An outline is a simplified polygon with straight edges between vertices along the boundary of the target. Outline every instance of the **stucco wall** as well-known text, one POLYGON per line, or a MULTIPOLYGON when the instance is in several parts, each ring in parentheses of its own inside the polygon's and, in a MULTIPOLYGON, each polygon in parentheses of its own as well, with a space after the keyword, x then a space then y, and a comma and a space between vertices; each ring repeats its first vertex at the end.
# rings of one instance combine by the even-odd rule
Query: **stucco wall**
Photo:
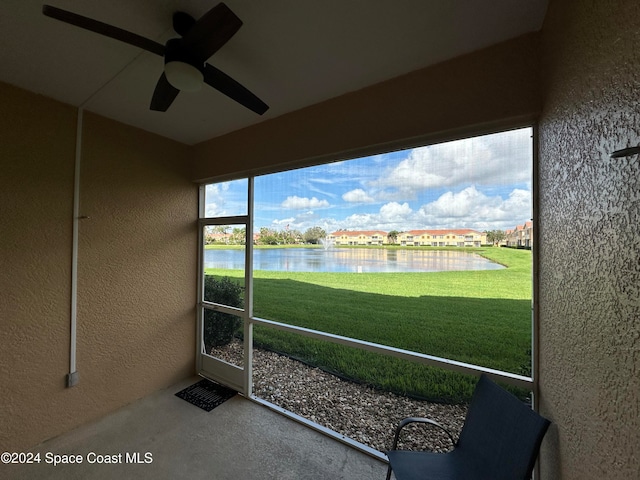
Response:
POLYGON ((304 165, 380 152, 391 149, 422 145, 429 141, 441 141, 464 135, 468 132, 479 133, 484 128, 490 130, 519 121, 526 122, 536 118, 541 108, 539 89, 538 35, 530 34, 488 48, 311 106, 211 140, 195 146, 193 179, 199 180, 274 170, 278 166, 304 165))
POLYGON ((543 479, 623 479, 640 478, 640 253, 640 158, 610 159, 609 152, 640 143, 640 4, 635 0, 606 1, 551 1, 543 31, 545 104, 540 123, 540 213, 539 217, 540 287, 540 399, 542 412, 554 422, 543 445, 541 470, 543 479))
POLYGON ((91 420, 194 373, 196 248, 197 187, 187 179, 189 148, 182 145, 85 112, 81 191, 81 215, 90 216, 80 224, 78 301, 77 368, 81 382, 73 388, 65 389, 65 377, 69 369, 70 289, 76 109, 0 83, 0 204, 2 211, 0 263, 0 386, 2 390, 0 414, 0 451, 19 451, 91 420))
MULTIPOLYGON (((26 92, 0 84, 0 102, 2 109, 0 122, 0 370, 0 451, 23 447, 42 439, 32 433, 35 429, 57 434, 55 425, 64 414, 65 399, 50 393, 63 391, 65 373, 68 369, 70 276, 71 262, 73 168, 75 143, 74 136, 76 117, 74 109, 26 92)), ((63 423, 72 418, 70 413, 63 423)))

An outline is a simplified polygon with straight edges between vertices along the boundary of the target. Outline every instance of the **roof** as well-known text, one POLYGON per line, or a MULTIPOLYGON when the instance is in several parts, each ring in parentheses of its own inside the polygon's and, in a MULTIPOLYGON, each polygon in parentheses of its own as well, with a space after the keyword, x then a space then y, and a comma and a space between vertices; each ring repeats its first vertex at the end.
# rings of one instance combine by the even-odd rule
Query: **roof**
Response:
POLYGON ((431 235, 440 235, 453 234, 457 235, 474 234, 480 235, 482 233, 472 229, 428 229, 426 230, 412 230, 403 233, 415 235, 422 235, 426 234, 431 235))
POLYGON ((387 236, 388 234, 387 232, 378 230, 366 230, 364 231, 337 231, 331 234, 333 236, 350 236, 354 237, 363 236, 371 236, 378 235, 387 236))

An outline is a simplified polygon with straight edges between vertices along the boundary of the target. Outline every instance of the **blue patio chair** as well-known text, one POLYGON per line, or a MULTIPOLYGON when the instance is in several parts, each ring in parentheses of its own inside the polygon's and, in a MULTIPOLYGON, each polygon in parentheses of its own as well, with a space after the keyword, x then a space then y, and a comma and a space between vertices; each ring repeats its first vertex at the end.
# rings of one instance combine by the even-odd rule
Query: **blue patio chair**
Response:
POLYGON ((542 440, 550 424, 548 420, 534 412, 530 407, 494 383, 487 376, 482 375, 475 389, 458 442, 448 430, 433 420, 422 418, 408 418, 403 420, 396 429, 392 450, 386 453, 389 459, 388 480, 393 472, 397 480, 426 480, 430 479, 447 480, 523 480, 530 479, 542 440), (396 450, 400 432, 407 425, 415 422, 428 424, 445 431, 453 443, 454 449, 446 453, 438 453, 419 451, 396 450))

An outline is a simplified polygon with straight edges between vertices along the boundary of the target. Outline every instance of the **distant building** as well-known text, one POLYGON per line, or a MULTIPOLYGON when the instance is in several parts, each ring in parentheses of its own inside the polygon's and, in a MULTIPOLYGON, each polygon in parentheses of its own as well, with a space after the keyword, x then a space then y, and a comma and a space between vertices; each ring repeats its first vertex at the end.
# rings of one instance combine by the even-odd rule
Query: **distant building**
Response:
POLYGON ((400 233, 396 242, 403 246, 427 246, 442 247, 446 246, 469 247, 478 247, 487 244, 487 234, 470 229, 441 229, 439 230, 412 230, 400 233))
MULTIPOLYGON (((205 229, 204 240, 206 245, 215 244, 244 244, 245 240, 244 233, 239 234, 229 233, 214 232, 211 228, 207 227, 206 231, 205 229)), ((260 238, 260 233, 253 233, 253 243, 257 244, 260 238)))
MULTIPOLYGON (((449 229, 447 230, 412 230, 405 232, 399 233, 394 243, 404 246, 431 246, 442 247, 446 246, 469 247, 478 247, 487 243, 486 233, 479 232, 471 229, 449 229)), ((388 236, 388 232, 375 230, 376 231, 337 231, 329 235, 329 239, 337 246, 342 245, 385 245, 391 243, 388 236)))
POLYGON ((387 232, 374 230, 376 231, 337 231, 329 235, 329 238, 335 246, 342 245, 381 245, 388 244, 387 232))
POLYGON ((518 248, 531 248, 533 245, 533 221, 527 221, 522 225, 518 225, 513 229, 505 231, 505 238, 501 243, 501 245, 518 248))
POLYGON ((219 243, 229 244, 231 239, 231 234, 229 233, 209 232, 205 232, 204 238, 206 244, 210 244, 219 243))

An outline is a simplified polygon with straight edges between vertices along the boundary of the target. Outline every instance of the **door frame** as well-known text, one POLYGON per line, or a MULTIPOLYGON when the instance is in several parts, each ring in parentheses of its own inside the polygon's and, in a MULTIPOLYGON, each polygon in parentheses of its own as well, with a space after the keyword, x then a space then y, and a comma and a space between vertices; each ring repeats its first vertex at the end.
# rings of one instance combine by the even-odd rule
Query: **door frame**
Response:
POLYGON ((247 215, 205 218, 205 203, 206 185, 199 186, 198 253, 197 309, 196 362, 197 374, 229 387, 250 398, 252 394, 252 364, 253 326, 251 319, 253 312, 253 226, 251 220, 253 216, 253 177, 249 177, 247 184, 247 215), (204 301, 204 230, 205 226, 226 225, 244 225, 245 231, 244 307, 240 308, 204 301), (204 324, 204 313, 207 309, 235 315, 240 317, 243 321, 243 367, 234 365, 204 352, 203 328, 204 324))

